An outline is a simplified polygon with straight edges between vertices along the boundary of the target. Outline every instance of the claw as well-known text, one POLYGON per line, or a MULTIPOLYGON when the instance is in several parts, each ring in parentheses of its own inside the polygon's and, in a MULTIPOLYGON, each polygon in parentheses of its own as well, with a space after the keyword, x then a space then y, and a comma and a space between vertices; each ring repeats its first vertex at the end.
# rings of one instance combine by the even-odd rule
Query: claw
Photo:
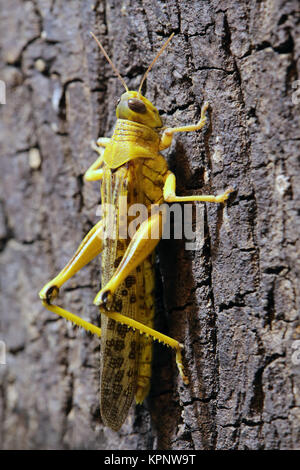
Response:
POLYGON ((96 142, 93 139, 90 143, 92 150, 93 150, 99 154, 101 156, 103 153, 103 148, 98 146, 96 142))
POLYGON ((201 109, 201 113, 202 115, 206 112, 209 107, 209 103, 208 102, 204 102, 204 103, 201 109))
POLYGON ((228 200, 229 196, 233 191, 234 193, 234 189, 232 188, 227 189, 223 194, 222 194, 216 197, 218 203, 219 202, 226 202, 224 201, 228 200))
POLYGON ((95 141, 93 140, 91 140, 90 143, 90 145, 92 149, 93 150, 97 152, 98 152, 99 148, 98 150, 98 146, 97 146, 95 141))

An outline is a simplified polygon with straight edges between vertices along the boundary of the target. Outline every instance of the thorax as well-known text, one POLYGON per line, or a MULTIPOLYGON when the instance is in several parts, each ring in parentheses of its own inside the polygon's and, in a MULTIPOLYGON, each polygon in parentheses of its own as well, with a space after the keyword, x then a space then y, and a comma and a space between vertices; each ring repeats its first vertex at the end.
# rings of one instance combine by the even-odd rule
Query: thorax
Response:
POLYGON ((150 159, 155 157, 158 153, 160 138, 158 132, 151 128, 136 122, 122 119, 118 119, 112 136, 103 154, 104 161, 109 168, 115 169, 128 162, 138 158, 145 158, 150 159))
POLYGON ((131 121, 123 119, 118 119, 116 124, 112 138, 112 142, 135 142, 139 145, 144 145, 153 148, 153 150, 158 151, 159 141, 159 136, 157 132, 153 129, 149 127, 136 122, 131 121))

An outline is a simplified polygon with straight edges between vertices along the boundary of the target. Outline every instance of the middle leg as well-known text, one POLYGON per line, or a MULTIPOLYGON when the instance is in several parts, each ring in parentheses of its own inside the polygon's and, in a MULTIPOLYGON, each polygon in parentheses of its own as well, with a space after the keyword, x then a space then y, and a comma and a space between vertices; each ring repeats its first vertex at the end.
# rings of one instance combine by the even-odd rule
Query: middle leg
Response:
POLYGON ((230 194, 234 190, 231 188, 227 189, 224 193, 217 196, 211 195, 203 195, 181 196, 177 196, 175 190, 176 192, 176 178, 174 174, 170 171, 169 171, 165 180, 163 192, 164 196, 164 200, 167 202, 197 202, 197 201, 201 202, 224 203, 228 198, 230 194))

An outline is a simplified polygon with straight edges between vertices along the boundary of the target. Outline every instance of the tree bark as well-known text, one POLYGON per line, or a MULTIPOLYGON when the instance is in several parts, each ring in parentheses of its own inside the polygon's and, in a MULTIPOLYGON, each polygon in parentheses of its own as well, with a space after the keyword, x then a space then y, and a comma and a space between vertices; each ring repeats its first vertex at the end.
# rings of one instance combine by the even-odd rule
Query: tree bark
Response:
MULTIPOLYGON (((0 137, 1 155, 0 233, 1 299, 0 338, 6 345, 6 365, 0 363, 0 446, 5 449, 294 449, 300 447, 299 424, 300 413, 299 306, 299 152, 300 148, 298 75, 300 30, 297 0, 240 1, 112 0, 63 1, 39 0, 1 0, 0 77, 6 84, 6 104, 1 105, 0 137), (204 235, 198 251, 186 251, 184 240, 164 240, 159 244, 157 266, 157 329, 184 343, 184 364, 191 383, 185 387, 176 370, 174 353, 155 343, 151 394, 141 407, 133 406, 124 427, 117 434, 102 425, 99 410, 99 340, 77 330, 41 307, 37 293, 63 267, 89 229, 99 220, 95 212, 100 201, 99 183, 83 183, 83 174, 96 157, 89 142, 99 136, 110 136, 115 122, 115 102, 124 90, 89 34, 91 30, 100 38, 130 89, 137 89, 143 73, 166 38, 175 31, 173 41, 148 76, 145 92, 169 126, 197 122, 204 99, 210 103, 210 123, 203 132, 176 135, 174 144, 165 154, 178 180, 177 194, 216 194, 233 185, 235 191, 226 206, 203 204, 204 235)), ((99 314, 92 301, 99 288, 99 258, 68 282, 60 297, 60 304, 96 324, 99 314)))

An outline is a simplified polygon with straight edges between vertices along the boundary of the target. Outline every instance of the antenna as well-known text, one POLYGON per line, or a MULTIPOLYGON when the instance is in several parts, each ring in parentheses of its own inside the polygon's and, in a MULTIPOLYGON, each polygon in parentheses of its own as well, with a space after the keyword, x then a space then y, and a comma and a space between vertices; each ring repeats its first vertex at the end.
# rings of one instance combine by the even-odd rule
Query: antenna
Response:
POLYGON ((120 74, 118 70, 113 63, 106 52, 104 48, 93 32, 90 32, 90 33, 97 43, 103 54, 111 66, 117 76, 128 93, 129 90, 124 80, 120 74))
POLYGON ((175 33, 172 33, 171 35, 164 44, 156 55, 151 63, 148 68, 143 77, 139 87, 138 93, 140 94, 141 92, 142 86, 148 74, 155 63, 159 57, 168 45, 169 43, 172 39, 175 33))

